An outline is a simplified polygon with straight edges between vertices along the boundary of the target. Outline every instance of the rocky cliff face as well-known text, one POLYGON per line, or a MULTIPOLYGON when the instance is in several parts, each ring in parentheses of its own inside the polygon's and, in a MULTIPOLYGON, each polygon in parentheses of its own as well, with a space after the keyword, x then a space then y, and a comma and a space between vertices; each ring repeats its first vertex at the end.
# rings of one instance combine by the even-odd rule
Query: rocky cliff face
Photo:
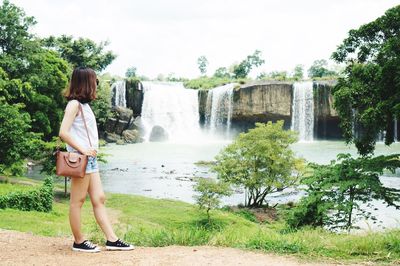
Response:
POLYGON ((284 120, 284 124, 285 128, 290 128, 292 95, 292 84, 284 82, 265 82, 263 83, 247 84, 235 89, 233 97, 233 103, 232 126, 242 128, 253 127, 255 122, 262 122, 284 120))
POLYGON ((339 125, 339 118, 336 111, 333 107, 333 98, 331 90, 335 85, 337 81, 319 81, 313 83, 314 99, 314 136, 323 139, 341 138, 342 134, 339 125))
POLYGON ((141 115, 142 105, 144 95, 141 84, 139 80, 132 79, 128 79, 126 82, 126 103, 127 107, 131 109, 133 112, 133 116, 135 117, 141 115))

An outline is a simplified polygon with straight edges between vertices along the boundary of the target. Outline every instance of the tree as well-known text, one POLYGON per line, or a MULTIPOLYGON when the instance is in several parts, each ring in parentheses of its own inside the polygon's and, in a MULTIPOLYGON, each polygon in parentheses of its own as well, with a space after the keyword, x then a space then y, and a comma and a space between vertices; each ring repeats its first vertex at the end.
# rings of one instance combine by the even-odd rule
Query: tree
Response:
POLYGON ((354 223, 359 218, 367 218, 376 219, 363 204, 370 208, 372 199, 383 201, 389 206, 393 206, 400 210, 400 190, 395 188, 390 188, 386 187, 381 183, 380 177, 386 169, 393 173, 400 165, 399 154, 385 156, 352 158, 350 154, 338 154, 337 161, 333 161, 328 165, 323 165, 311 164, 314 173, 302 179, 302 184, 306 185, 306 190, 307 196, 302 198, 300 202, 294 209, 289 217, 288 222, 292 227, 298 227, 306 225, 319 226, 326 226, 333 230, 338 229, 344 229, 348 230, 355 228, 354 223))
POLYGON ((323 59, 319 60, 315 60, 311 66, 308 70, 308 76, 311 78, 320 78, 325 77, 337 75, 336 74, 334 71, 328 69, 328 64, 327 60, 323 59))
POLYGON ((105 47, 109 44, 107 41, 101 42, 98 44, 91 40, 87 38, 81 38, 74 40, 73 36, 62 35, 61 37, 57 37, 51 36, 42 40, 43 45, 48 48, 55 49, 59 54, 63 58, 70 63, 73 67, 82 66, 89 67, 98 72, 104 70, 116 57, 116 55, 110 51, 104 51, 105 47))
POLYGON ((29 34, 28 29, 32 26, 36 24, 34 17, 30 17, 26 16, 24 11, 7 0, 4 0, 2 5, 0 7, 0 48, 1 52, 0 55, 2 56, 6 54, 15 54, 24 49, 21 44, 25 42, 30 40, 32 36, 29 34))
POLYGON ((212 209, 218 208, 220 203, 221 196, 229 196, 232 194, 232 190, 230 188, 229 184, 221 182, 218 182, 213 179, 199 178, 194 188, 196 192, 200 193, 200 195, 195 195, 194 197, 201 210, 202 209, 206 209, 208 219, 208 223, 211 223, 210 215, 209 211, 212 209))
POLYGON ((267 124, 257 123, 255 128, 249 130, 248 133, 242 133, 229 145, 216 156, 217 163, 212 169, 217 172, 219 180, 238 186, 243 186, 246 190, 246 206, 257 207, 261 206, 266 200, 266 196, 271 193, 282 190, 287 187, 292 185, 296 182, 299 172, 299 163, 289 145, 296 141, 296 133, 292 131, 287 131, 283 130, 283 120, 276 123, 268 122, 267 124))
POLYGON ((394 142, 393 127, 393 120, 400 117, 400 16, 400 5, 386 11, 384 15, 375 20, 356 29, 350 30, 348 36, 331 56, 337 62, 346 64, 343 78, 339 78, 338 83, 333 90, 334 104, 340 118, 340 124, 347 142, 354 142, 361 156, 374 152, 376 138, 379 132, 385 131, 385 143, 389 145, 394 142))
POLYGON ((207 67, 209 63, 206 57, 204 56, 200 56, 197 60, 198 67, 200 71, 201 75, 205 75, 207 71, 207 67))
POLYGON ((23 10, 12 4, 8 1, 4 1, 0 8, 0 25, 2 38, 0 42, 2 51, 0 55, 0 96, 3 95, 5 101, 9 104, 14 104, 23 103, 20 112, 27 112, 31 114, 31 130, 38 133, 42 133, 44 138, 48 139, 57 132, 61 118, 65 101, 62 97, 61 92, 66 86, 68 79, 67 75, 70 71, 68 63, 64 60, 60 58, 56 52, 45 49, 41 47, 41 43, 29 33, 29 27, 35 24, 34 18, 26 16, 23 10), (9 40, 8 36, 14 37, 9 40))
POLYGON ((304 69, 303 65, 296 65, 294 69, 293 78, 298 81, 298 80, 302 80, 304 76, 304 72, 303 67, 304 69))
POLYGON ((135 67, 132 67, 128 68, 125 74, 126 79, 127 78, 136 77, 137 68, 135 67))
POLYGON ((252 55, 248 55, 246 59, 245 59, 241 62, 233 67, 233 71, 235 79, 236 78, 246 78, 249 73, 253 67, 257 67, 260 66, 266 62, 261 57, 261 51, 257 50, 255 50, 255 51, 252 55))
POLYGON ((29 114, 20 111, 23 105, 10 105, 0 100, 0 173, 8 173, 14 175, 21 175, 23 170, 22 164, 26 156, 36 157, 37 151, 40 143, 39 136, 29 131, 30 129, 30 118, 29 114))
POLYGON ((227 68, 225 67, 221 67, 217 69, 216 69, 214 74, 213 76, 217 78, 230 78, 230 74, 227 68))

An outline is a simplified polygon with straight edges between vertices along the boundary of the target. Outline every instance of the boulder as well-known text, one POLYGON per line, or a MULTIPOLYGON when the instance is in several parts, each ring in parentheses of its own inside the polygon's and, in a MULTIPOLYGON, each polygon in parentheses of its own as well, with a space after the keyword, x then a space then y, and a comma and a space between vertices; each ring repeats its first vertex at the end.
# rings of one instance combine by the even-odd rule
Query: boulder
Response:
POLYGON ((137 118, 132 118, 129 124, 128 129, 131 130, 140 130, 142 127, 143 129, 142 124, 141 117, 139 116, 135 117, 137 118))
POLYGON ((113 132, 119 135, 121 135, 124 130, 128 128, 129 123, 128 121, 118 120, 116 124, 115 128, 113 132))
POLYGON ((165 130, 165 129, 160 126, 157 125, 153 127, 150 134, 149 140, 155 142, 161 141, 165 141, 168 140, 168 134, 165 130))
POLYGON ((138 143, 143 142, 143 139, 141 138, 138 130, 125 130, 122 132, 122 136, 125 142, 128 143, 138 143))
POLYGON ((119 106, 115 106, 113 109, 113 110, 116 114, 117 119, 119 120, 128 121, 128 123, 133 115, 133 111, 131 109, 119 106))
POLYGON ((104 130, 107 132, 114 132, 115 128, 116 125, 118 120, 116 118, 112 118, 112 117, 110 118, 106 121, 104 130))
POLYGON ((119 145, 125 145, 126 144, 124 140, 122 139, 120 139, 116 141, 116 144, 119 145))
POLYGON ((105 141, 109 143, 115 143, 119 140, 121 140, 121 137, 118 135, 114 133, 112 133, 106 132, 105 135, 105 141))

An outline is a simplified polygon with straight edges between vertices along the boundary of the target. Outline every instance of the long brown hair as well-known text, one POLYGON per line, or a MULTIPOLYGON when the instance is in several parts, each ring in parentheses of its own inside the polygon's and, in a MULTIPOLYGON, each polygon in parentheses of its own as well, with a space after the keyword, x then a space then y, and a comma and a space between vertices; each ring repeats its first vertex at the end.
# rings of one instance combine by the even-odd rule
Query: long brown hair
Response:
POLYGON ((68 100, 73 100, 73 99, 77 100, 82 103, 88 103, 96 98, 96 91, 98 80, 95 73, 93 69, 85 67, 78 67, 73 70, 69 86, 66 91, 64 95, 68 100))

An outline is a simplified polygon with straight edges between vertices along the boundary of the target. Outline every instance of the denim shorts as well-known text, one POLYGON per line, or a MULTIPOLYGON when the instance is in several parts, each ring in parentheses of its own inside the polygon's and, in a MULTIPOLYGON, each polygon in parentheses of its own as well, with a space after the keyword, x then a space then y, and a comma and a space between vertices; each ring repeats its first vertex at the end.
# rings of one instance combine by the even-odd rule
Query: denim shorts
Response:
POLYGON ((88 163, 86 169, 86 174, 92 173, 99 172, 99 169, 98 164, 97 157, 88 156, 88 163))

